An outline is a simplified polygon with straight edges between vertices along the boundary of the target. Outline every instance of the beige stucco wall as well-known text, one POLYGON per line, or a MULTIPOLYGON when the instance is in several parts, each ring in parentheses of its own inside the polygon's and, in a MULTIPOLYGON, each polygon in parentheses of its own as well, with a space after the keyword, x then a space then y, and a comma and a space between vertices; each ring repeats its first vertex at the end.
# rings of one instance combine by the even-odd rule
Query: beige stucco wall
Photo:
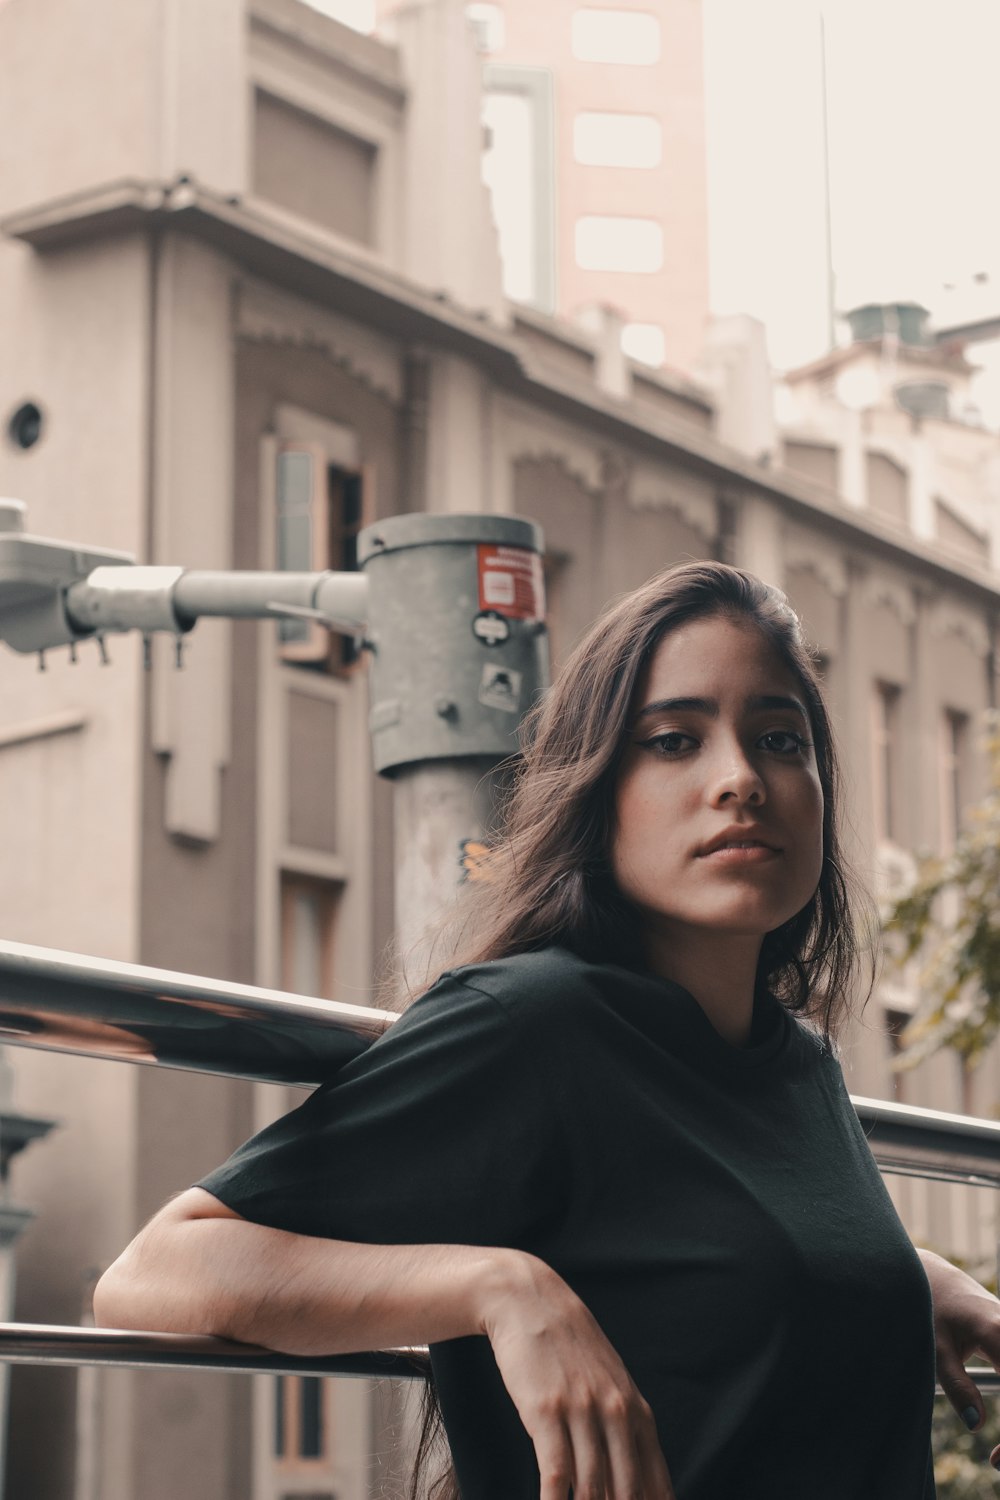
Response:
MULTIPOLYGON (((96 646, 83 647, 76 667, 63 650, 49 654, 44 675, 34 659, 0 652, 0 731, 23 731, 23 740, 0 749, 0 907, 7 939, 128 960, 137 958, 140 658, 137 640, 113 642, 111 669, 100 666, 96 646), (35 736, 59 714, 81 727, 46 739, 35 736)), ((26 452, 0 442, 0 491, 26 501, 30 531, 129 551, 143 558, 146 531, 149 253, 141 239, 124 239, 110 246, 71 249, 43 259, 10 242, 0 243, 0 412, 5 416, 26 397, 39 402, 46 422, 42 442, 26 452)), ((90 1270, 109 1261, 133 1222, 131 1186, 134 1177, 136 1076, 129 1068, 19 1050, 15 1063, 15 1099, 24 1112, 58 1117, 59 1128, 41 1150, 27 1153, 18 1174, 18 1194, 39 1213, 21 1246, 17 1314, 26 1321, 78 1322, 90 1270)), ((73 1433, 76 1373, 23 1368, 12 1379, 11 1432, 33 1434, 30 1477, 22 1467, 27 1444, 12 1441, 11 1494, 71 1494, 72 1444, 46 1441, 47 1432, 73 1433)), ((109 1481, 121 1462, 125 1433, 110 1434, 105 1452, 109 1481)))
POLYGON ((907 472, 889 456, 870 450, 867 455, 867 482, 868 502, 872 510, 901 525, 906 525, 909 513, 907 472))
POLYGON ((920 539, 939 544, 946 553, 995 568, 1000 560, 1000 443, 995 432, 964 420, 964 397, 968 380, 960 360, 940 358, 935 365, 933 350, 926 347, 886 349, 871 343, 858 343, 832 353, 822 361, 790 375, 779 399, 787 467, 808 477, 833 476, 825 478, 853 507, 875 513, 920 539), (916 418, 899 404, 896 391, 906 380, 939 378, 952 389, 950 418, 916 418))
POLYGON ((834 449, 824 444, 787 441, 784 450, 784 464, 791 472, 830 489, 837 489, 837 455, 834 449))
MULTIPOLYGON (((0 443, 0 491, 26 501, 29 532, 128 551, 143 560, 146 533, 149 248, 138 238, 41 257, 8 242, 0 244, 0 409, 5 417, 26 397, 40 403, 45 423, 42 441, 27 452, 0 443)), ((100 667, 96 646, 82 647, 75 668, 64 650, 48 654, 46 673, 39 673, 36 660, 3 650, 0 728, 9 733, 23 726, 27 742, 0 750, 8 772, 1 780, 6 850, 0 874, 6 936, 129 959, 136 952, 136 816, 139 806, 137 705, 140 691, 140 654, 133 639, 113 644, 114 670, 100 667), (54 714, 79 714, 80 729, 34 744, 30 732, 54 714)))
POLYGON ((124 7, 118 0, 62 0, 44 5, 8 3, 0 7, 0 54, 5 62, 0 98, 0 137, 18 147, 5 153, 0 212, 5 213, 125 177, 165 181, 186 172, 228 193, 246 189, 246 102, 242 91, 244 0, 216 0, 208 7, 195 0, 152 0, 124 7))

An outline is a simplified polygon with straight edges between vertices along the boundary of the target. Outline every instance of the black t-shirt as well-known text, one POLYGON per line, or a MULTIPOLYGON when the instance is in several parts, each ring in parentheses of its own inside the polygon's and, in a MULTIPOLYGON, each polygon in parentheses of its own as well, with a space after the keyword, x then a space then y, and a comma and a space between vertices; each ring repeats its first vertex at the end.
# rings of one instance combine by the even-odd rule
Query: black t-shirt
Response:
MULTIPOLYGON (((459 1243, 523 1247, 551 1265, 588 1305, 651 1407, 679 1500, 933 1500, 930 1429, 935 1374, 931 1300, 926 1275, 887 1195, 833 1055, 771 996, 757 997, 749 1046, 737 1049, 721 1038, 691 994, 674 984, 553 948, 448 973, 375 1043, 294 1111, 246 1144, 199 1185, 252 1221, 307 1234, 374 1243, 459 1243)), ((431 1346, 432 1363, 464 1500, 528 1500, 539 1492, 533 1450, 482 1336, 431 1346)))

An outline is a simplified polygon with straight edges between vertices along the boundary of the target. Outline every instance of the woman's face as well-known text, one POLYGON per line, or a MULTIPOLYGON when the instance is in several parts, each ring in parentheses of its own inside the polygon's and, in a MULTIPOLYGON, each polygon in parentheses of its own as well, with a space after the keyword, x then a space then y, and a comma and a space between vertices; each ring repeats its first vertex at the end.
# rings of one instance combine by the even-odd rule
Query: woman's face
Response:
POLYGON ((805 907, 818 886, 822 862, 823 798, 805 700, 797 680, 752 622, 719 615, 696 620, 674 630, 661 641, 639 683, 630 722, 630 734, 617 785, 611 853, 613 873, 620 890, 640 910, 647 934, 659 941, 763 937, 805 907))

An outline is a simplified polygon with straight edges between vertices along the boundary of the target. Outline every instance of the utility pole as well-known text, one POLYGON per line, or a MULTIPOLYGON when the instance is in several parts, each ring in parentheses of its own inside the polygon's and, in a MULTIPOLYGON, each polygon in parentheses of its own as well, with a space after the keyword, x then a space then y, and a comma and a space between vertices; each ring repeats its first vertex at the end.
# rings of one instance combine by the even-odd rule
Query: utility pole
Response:
POLYGON ((368 528, 359 539, 359 560, 370 584, 371 708, 370 722, 375 769, 394 781, 396 943, 401 967, 417 981, 430 954, 423 941, 455 891, 461 841, 489 832, 493 808, 492 769, 518 751, 518 724, 547 682, 548 666, 539 527, 505 515, 410 515, 368 528))
POLYGON ((72 658, 90 640, 106 660, 105 637, 120 632, 169 633, 176 642, 176 665, 182 667, 185 638, 200 618, 307 618, 359 640, 371 655, 371 734, 375 770, 394 783, 397 953, 406 968, 419 978, 425 928, 444 912, 458 882, 461 839, 480 837, 490 828, 493 768, 517 753, 519 722, 548 683, 541 529, 525 519, 489 514, 403 514, 367 527, 358 538, 359 571, 313 573, 185 570, 182 566, 137 566, 129 555, 32 536, 25 531, 25 508, 20 501, 0 500, 0 639, 19 653, 38 653, 42 668, 48 652, 66 646, 72 658))

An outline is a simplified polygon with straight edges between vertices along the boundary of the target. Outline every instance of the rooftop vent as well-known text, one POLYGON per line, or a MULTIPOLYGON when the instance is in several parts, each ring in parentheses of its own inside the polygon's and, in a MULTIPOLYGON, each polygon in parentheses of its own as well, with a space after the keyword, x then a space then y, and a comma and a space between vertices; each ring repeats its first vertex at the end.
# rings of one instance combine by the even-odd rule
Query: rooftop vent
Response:
POLYGON ((930 342, 925 328, 930 313, 922 305, 913 302, 873 303, 857 307, 846 314, 854 341, 867 341, 885 337, 897 337, 903 344, 924 345, 930 342))

